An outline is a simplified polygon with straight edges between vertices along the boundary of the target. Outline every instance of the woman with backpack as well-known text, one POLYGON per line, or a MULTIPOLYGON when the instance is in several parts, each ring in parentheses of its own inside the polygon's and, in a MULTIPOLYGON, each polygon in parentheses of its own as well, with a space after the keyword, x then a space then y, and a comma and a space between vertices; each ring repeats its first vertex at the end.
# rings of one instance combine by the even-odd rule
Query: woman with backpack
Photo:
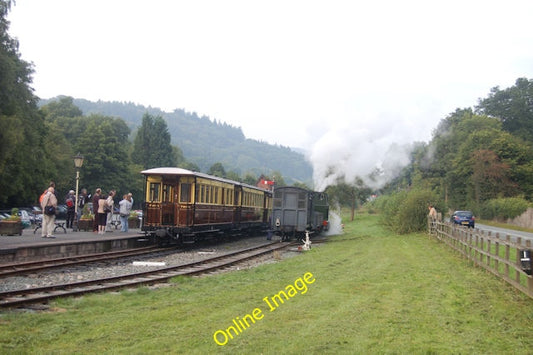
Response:
POLYGON ((66 224, 66 228, 73 228, 73 224, 75 212, 75 194, 74 190, 70 190, 65 199, 65 203, 67 207, 66 224))

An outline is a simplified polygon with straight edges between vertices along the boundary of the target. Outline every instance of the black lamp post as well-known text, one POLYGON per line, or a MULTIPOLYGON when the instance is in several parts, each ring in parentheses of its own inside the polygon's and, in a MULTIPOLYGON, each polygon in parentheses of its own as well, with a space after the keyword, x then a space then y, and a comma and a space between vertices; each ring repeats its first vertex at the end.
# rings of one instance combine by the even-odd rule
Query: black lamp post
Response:
POLYGON ((76 170, 76 188, 75 215, 75 227, 74 231, 77 231, 78 227, 78 206, 79 190, 79 186, 80 168, 82 167, 84 158, 78 153, 74 158, 74 163, 76 170))

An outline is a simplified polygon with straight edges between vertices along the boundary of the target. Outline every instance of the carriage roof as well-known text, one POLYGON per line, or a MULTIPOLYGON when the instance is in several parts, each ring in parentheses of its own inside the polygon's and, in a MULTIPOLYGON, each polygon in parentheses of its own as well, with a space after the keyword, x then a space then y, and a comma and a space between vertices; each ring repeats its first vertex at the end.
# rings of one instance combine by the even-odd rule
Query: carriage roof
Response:
POLYGON ((148 176, 149 175, 157 175, 186 176, 199 177, 217 181, 223 182, 250 188, 263 191, 270 192, 269 190, 263 189, 256 186, 250 185, 240 182, 223 178, 218 177, 203 173, 176 167, 160 167, 158 168, 154 168, 141 171, 141 174, 148 176))

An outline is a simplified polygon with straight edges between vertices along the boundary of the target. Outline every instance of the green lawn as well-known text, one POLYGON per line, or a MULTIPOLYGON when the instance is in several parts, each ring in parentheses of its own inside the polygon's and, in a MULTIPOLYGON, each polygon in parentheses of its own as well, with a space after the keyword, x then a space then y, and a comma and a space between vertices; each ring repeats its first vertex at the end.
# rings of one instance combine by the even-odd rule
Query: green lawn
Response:
POLYGON ((314 248, 303 255, 253 269, 200 278, 179 278, 173 286, 156 290, 142 289, 111 294, 93 295, 54 303, 54 312, 40 313, 3 312, 0 316, 0 353, 32 353, 195 354, 226 353, 258 354, 444 353, 530 353, 533 348, 533 301, 483 270, 473 267, 449 248, 424 234, 396 235, 384 230, 374 215, 359 215, 354 222, 345 222, 345 234, 330 239, 334 242, 314 248), (273 297, 284 290, 288 299, 281 295, 273 297), (219 346, 213 338, 216 332, 218 338, 219 346))

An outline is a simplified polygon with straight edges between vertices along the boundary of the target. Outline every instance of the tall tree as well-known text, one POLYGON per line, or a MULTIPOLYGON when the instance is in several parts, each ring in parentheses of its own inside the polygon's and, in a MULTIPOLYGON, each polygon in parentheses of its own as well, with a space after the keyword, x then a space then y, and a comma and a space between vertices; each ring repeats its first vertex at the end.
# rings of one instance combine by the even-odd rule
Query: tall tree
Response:
POLYGON ((91 191, 98 187, 106 190, 115 189, 120 192, 130 191, 132 181, 130 176, 130 161, 128 157, 128 141, 129 129, 123 120, 99 115, 91 115, 86 117, 87 123, 86 129, 76 142, 80 150, 84 156, 83 175, 84 183, 91 191))
POLYGON ((171 140, 166 123, 161 116, 153 116, 147 113, 143 115, 142 123, 134 140, 134 145, 132 161, 139 164, 145 169, 156 167, 169 166, 176 166, 178 163, 171 144, 171 140))
POLYGON ((488 98, 481 100, 477 107, 478 112, 501 119, 503 125, 503 129, 530 142, 533 141, 533 82, 525 78, 518 78, 513 86, 504 90, 500 90, 499 87, 494 87, 491 91, 488 98))
POLYGON ((9 21, 7 21, 7 15, 11 8, 12 0, 0 0, 0 206, 10 207, 24 204, 28 201, 36 200, 48 175, 46 167, 49 160, 44 145, 46 134, 43 118, 39 115, 36 103, 38 99, 34 94, 31 87, 33 70, 32 65, 20 58, 18 41, 9 36, 9 21))

